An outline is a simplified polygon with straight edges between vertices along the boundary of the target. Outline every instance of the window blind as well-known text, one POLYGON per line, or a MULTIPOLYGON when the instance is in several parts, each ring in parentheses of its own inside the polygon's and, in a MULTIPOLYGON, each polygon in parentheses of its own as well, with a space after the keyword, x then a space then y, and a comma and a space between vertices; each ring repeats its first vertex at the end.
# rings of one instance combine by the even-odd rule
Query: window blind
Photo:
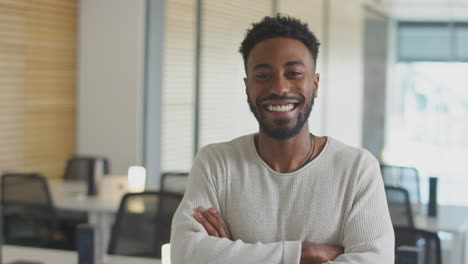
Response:
POLYGON ((445 61, 449 60, 451 55, 450 44, 450 31, 446 24, 400 24, 398 35, 399 37, 399 59, 405 61, 445 61))
POLYGON ((34 1, 22 0, 1 0, 0 5, 0 172, 15 171, 39 172, 48 177, 58 177, 62 175, 66 159, 74 152, 75 144, 76 69, 77 0, 38 0, 34 1))
POLYGON ((398 25, 398 61, 468 61, 468 52, 466 48, 468 45, 468 23, 462 23, 428 22, 400 22, 398 25))
MULTIPOLYGON (((201 38, 200 93, 200 147, 210 143, 229 140, 240 135, 257 131, 258 126, 247 105, 244 85, 242 80, 245 75, 241 56, 238 52, 239 45, 249 24, 257 21, 265 15, 271 15, 273 6, 271 0, 250 1, 203 0, 201 5, 202 10, 201 15, 202 23, 201 38)), ((166 20, 164 64, 163 97, 162 171, 188 171, 192 165, 195 136, 194 129, 195 84, 196 64, 195 58, 196 46, 196 7, 197 1, 169 0, 166 3, 166 20)))
POLYGON ((242 0, 237 1, 221 0, 204 0, 202 8, 202 32, 200 76, 200 147, 210 143, 230 140, 241 135, 258 131, 258 123, 250 112, 247 102, 243 80, 245 75, 242 57, 238 51, 241 42, 244 37, 247 28, 254 22, 258 22, 262 17, 272 14, 273 5, 271 0, 258 0, 254 1, 242 0))
POLYGON ((176 0, 168 0, 166 3, 166 17, 164 65, 163 96, 162 156, 161 165, 163 171, 188 171, 191 167, 193 156, 194 128, 194 112, 195 66, 195 43, 196 1, 176 0))
POLYGON ((465 24, 460 24, 455 26, 454 32, 455 36, 455 50, 456 48, 455 54, 456 58, 457 58, 461 61, 468 61, 468 23, 463 23, 465 24))

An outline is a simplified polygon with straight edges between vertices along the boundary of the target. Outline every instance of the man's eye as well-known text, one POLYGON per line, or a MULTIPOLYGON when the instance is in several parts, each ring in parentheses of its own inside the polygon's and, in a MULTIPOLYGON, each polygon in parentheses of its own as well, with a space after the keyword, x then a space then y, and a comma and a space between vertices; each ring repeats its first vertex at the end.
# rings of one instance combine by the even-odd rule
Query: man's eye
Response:
POLYGON ((265 79, 272 78, 272 75, 267 73, 260 73, 255 76, 258 78, 265 79))
POLYGON ((301 72, 289 72, 287 75, 287 76, 292 77, 296 77, 302 74, 301 72))

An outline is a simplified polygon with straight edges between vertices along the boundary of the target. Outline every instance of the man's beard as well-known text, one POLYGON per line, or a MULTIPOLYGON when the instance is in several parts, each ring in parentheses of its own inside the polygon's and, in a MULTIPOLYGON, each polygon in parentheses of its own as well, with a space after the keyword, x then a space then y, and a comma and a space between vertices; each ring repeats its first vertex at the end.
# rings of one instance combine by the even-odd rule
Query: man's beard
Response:
MULTIPOLYGON (((305 104, 305 112, 300 111, 297 118, 296 125, 292 128, 286 127, 287 121, 279 119, 272 121, 279 127, 273 127, 267 123, 258 108, 261 107, 261 102, 267 100, 288 100, 293 98, 285 95, 280 96, 272 95, 266 98, 258 98, 255 103, 251 101, 249 94, 247 100, 251 111, 254 115, 258 122, 262 130, 269 136, 278 140, 285 140, 291 138, 295 136, 300 132, 304 125, 307 121, 311 113, 314 102, 313 95, 310 104, 305 104)), ((293 99, 300 99, 298 100, 303 103, 304 101, 303 97, 293 99)), ((268 111, 264 110, 262 107, 262 111, 268 111)))

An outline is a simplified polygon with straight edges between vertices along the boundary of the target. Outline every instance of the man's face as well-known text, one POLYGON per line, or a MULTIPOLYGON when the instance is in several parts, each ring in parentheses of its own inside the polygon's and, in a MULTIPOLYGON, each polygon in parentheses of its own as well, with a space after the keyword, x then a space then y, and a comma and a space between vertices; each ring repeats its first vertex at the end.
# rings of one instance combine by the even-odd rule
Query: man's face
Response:
POLYGON ((315 73, 315 65, 312 55, 305 45, 298 40, 289 38, 272 38, 260 42, 254 46, 249 55, 247 63, 247 78, 245 78, 246 91, 250 108, 260 125, 260 129, 268 135, 279 140, 283 140, 296 136, 307 122, 317 93, 319 79, 319 75, 315 73))

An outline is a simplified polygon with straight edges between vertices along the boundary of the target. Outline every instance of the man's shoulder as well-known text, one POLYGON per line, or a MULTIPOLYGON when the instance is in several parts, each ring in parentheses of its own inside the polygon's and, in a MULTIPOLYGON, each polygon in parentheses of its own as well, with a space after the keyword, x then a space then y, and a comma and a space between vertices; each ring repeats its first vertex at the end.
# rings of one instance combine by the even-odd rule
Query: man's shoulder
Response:
POLYGON ((227 155, 231 156, 232 154, 248 151, 251 146, 254 134, 249 134, 247 135, 241 136, 232 140, 224 142, 214 143, 209 144, 200 149, 198 156, 204 157, 207 156, 213 156, 213 155, 217 156, 222 155, 222 156, 227 155))
POLYGON ((363 148, 348 145, 336 139, 331 139, 329 145, 329 150, 327 162, 326 164, 333 167, 336 170, 341 171, 351 179, 365 179, 373 181, 378 178, 380 171, 379 162, 370 152, 363 148))
POLYGON ((346 158, 349 160, 363 159, 366 160, 376 160, 376 158, 367 150, 363 148, 359 147, 357 147, 346 144, 339 140, 331 137, 328 137, 329 142, 328 143, 328 152, 333 156, 341 158, 339 159, 346 158))

